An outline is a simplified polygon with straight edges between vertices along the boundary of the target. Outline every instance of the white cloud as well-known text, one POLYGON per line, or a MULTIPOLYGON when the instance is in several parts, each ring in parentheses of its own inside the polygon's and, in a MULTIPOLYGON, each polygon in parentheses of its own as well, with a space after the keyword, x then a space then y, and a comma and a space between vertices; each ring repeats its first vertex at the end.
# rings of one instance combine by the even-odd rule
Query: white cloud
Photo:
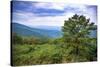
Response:
POLYGON ((24 13, 13 13, 13 18, 14 16, 13 20, 12 18, 13 22, 16 22, 21 24, 33 26, 42 25, 55 26, 62 26, 64 22, 64 21, 66 18, 66 16, 49 16, 41 17, 40 15, 40 17, 30 13, 26 13, 22 12, 24 13))
POLYGON ((61 3, 56 3, 48 2, 50 3, 42 2, 41 3, 39 2, 35 4, 34 2, 33 5, 34 6, 38 8, 51 9, 64 10, 64 9, 66 5, 67 4, 61 3))

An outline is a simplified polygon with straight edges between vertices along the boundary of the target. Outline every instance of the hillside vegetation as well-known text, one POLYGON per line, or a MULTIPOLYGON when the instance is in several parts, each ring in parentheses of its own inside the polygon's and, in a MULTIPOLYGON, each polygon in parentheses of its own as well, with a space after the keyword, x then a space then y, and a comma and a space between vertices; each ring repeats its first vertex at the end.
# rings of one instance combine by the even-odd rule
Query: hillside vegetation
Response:
MULTIPOLYGON (((89 36, 89 35, 91 31, 91 30, 95 30, 97 29, 95 25, 94 24, 89 22, 90 20, 85 18, 85 16, 81 15, 79 15, 75 14, 75 15, 67 20, 66 19, 63 27, 62 25, 62 38, 61 36, 59 37, 54 38, 44 37, 44 36, 39 38, 39 36, 37 36, 41 34, 36 34, 35 36, 24 36, 17 33, 13 31, 12 34, 12 65, 16 66, 23 65, 31 65, 44 64, 48 64, 65 63, 82 62, 97 61, 97 37, 95 36, 96 37, 89 36)), ((24 34, 28 33, 29 35, 29 32, 27 32, 24 34)), ((54 34, 52 33, 52 35, 56 35, 54 34)), ((16 29, 18 29, 17 27, 16 29)), ((25 31, 27 31, 26 29, 25 31)))

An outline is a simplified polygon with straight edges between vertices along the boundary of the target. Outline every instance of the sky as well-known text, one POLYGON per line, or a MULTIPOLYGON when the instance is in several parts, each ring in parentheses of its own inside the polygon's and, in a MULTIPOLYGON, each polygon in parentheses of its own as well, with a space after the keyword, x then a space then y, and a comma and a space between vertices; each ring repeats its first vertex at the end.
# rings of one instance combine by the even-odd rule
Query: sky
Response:
POLYGON ((12 17, 12 22, 14 23, 18 23, 34 27, 35 26, 42 26, 40 25, 45 26, 63 26, 64 24, 64 20, 66 20, 71 17, 75 14, 82 15, 86 16, 86 18, 90 18, 90 22, 95 22, 93 23, 97 24, 97 6, 93 5, 87 5, 73 4, 63 3, 57 2, 59 3, 51 2, 42 2, 26 1, 13 1, 11 6, 12 8, 12 13, 11 11, 12 17))

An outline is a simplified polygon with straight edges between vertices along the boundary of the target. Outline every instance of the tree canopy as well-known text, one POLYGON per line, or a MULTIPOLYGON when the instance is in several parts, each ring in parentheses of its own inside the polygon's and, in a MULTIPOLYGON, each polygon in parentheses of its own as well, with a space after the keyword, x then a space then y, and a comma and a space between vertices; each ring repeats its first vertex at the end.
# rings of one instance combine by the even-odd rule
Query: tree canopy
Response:
POLYGON ((67 20, 63 21, 65 22, 63 28, 62 26, 62 30, 64 33, 64 37, 74 37, 78 38, 83 37, 81 38, 86 37, 87 37, 87 34, 88 36, 91 30, 95 30, 96 29, 95 26, 93 22, 90 22, 90 19, 86 19, 86 17, 82 15, 79 15, 75 14, 75 15, 67 20))

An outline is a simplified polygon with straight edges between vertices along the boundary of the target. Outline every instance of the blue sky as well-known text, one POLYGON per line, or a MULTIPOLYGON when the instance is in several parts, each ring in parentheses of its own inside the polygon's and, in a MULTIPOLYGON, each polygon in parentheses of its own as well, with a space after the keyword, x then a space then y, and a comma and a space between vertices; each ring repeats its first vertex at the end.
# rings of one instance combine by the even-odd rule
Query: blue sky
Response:
POLYGON ((13 1, 12 4, 12 22, 14 22, 30 26, 37 26, 41 25, 52 26, 63 26, 64 22, 64 20, 67 20, 70 16, 71 18, 74 14, 83 15, 87 17, 85 18, 90 18, 90 21, 95 23, 96 25, 97 23, 97 7, 93 5, 81 5, 77 4, 79 5, 65 3, 61 3, 45 2, 39 2, 23 1, 13 1))

